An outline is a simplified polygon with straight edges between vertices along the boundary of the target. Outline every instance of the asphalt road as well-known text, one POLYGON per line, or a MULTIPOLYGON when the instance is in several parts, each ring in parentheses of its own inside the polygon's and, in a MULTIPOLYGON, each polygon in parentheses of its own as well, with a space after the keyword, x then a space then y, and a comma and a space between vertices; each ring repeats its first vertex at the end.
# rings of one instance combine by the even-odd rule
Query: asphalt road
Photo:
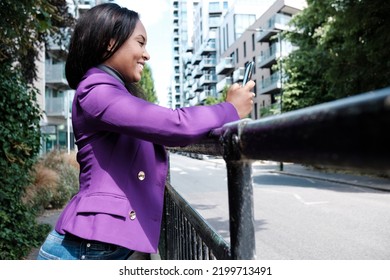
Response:
MULTIPOLYGON (((355 180, 354 184, 339 184, 329 180, 319 180, 312 177, 296 176, 275 172, 278 168, 278 164, 266 163, 256 163, 253 168, 254 206, 256 237, 256 249, 257 259, 278 260, 367 260, 390 259, 390 192, 356 186, 359 180, 355 180)), ((226 169, 223 160, 198 160, 175 154, 171 154, 171 183, 195 209, 199 212, 220 235, 229 241, 229 223, 226 169)))

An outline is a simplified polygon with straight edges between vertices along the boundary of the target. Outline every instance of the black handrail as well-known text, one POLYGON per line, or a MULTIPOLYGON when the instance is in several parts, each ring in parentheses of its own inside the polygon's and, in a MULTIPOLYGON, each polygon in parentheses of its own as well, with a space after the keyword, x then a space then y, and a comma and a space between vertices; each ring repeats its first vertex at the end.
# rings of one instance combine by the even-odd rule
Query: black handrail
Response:
POLYGON ((254 160, 267 160, 326 166, 377 172, 390 170, 390 135, 387 131, 390 127, 390 87, 380 90, 366 93, 271 117, 255 120, 246 119, 228 124, 211 132, 209 138, 198 144, 186 147, 171 149, 176 150, 213 155, 223 155, 226 162, 228 177, 228 184, 231 246, 230 259, 255 259, 255 237, 253 213, 253 198, 251 166, 254 160))

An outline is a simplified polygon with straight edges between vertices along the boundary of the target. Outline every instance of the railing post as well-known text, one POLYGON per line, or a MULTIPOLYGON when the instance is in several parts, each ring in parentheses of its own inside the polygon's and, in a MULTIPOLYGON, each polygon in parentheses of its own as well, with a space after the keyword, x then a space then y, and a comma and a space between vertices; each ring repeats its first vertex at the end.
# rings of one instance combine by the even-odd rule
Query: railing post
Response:
POLYGON ((255 240, 254 215, 253 198, 252 171, 252 161, 246 159, 242 159, 240 149, 240 132, 247 122, 239 122, 236 130, 227 130, 221 139, 224 149, 224 158, 226 162, 228 185, 229 206, 230 228, 231 250, 231 255, 232 259, 241 260, 256 259, 255 240))

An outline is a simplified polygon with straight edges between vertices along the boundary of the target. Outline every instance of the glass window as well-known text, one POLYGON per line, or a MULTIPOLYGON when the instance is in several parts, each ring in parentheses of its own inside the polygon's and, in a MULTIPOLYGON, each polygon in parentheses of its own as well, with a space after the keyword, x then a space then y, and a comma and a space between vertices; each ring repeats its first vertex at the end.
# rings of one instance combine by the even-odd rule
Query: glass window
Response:
POLYGON ((252 24, 254 23, 256 19, 255 15, 240 14, 236 14, 235 16, 234 14, 235 37, 236 39, 240 37, 245 30, 252 24))

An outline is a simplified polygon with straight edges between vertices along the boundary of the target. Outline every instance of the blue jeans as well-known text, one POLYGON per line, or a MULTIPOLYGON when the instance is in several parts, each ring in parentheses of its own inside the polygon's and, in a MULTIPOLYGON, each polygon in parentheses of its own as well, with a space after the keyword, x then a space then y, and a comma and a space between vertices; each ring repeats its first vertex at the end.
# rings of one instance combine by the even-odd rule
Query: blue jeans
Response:
POLYGON ((129 258, 135 251, 119 246, 107 243, 96 241, 87 240, 68 234, 63 235, 53 230, 48 236, 40 249, 37 259, 40 260, 124 260, 129 258))

